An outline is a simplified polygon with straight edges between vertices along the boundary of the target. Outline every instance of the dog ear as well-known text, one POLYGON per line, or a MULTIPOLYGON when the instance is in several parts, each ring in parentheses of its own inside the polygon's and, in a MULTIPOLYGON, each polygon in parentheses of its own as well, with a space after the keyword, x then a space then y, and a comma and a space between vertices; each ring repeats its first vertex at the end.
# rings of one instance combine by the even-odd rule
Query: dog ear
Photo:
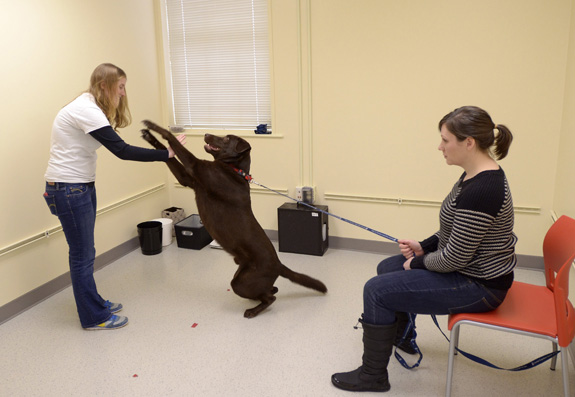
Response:
POLYGON ((235 149, 236 153, 242 153, 251 150, 251 147, 249 143, 243 139, 239 138, 238 138, 235 149))

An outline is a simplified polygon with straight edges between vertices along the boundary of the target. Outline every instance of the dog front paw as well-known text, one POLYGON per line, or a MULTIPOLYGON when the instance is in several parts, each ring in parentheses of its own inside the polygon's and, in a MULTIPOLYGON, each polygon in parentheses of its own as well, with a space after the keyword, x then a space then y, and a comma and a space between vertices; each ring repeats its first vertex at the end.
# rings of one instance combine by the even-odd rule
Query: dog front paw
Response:
POLYGON ((141 137, 148 142, 153 145, 154 140, 158 141, 157 140, 150 132, 148 129, 142 129, 141 132, 141 137))
POLYGON ((157 149, 164 149, 165 151, 166 147, 163 144, 158 141, 156 137, 152 135, 150 131, 146 129, 142 129, 141 131, 141 135, 143 139, 147 141, 152 146, 157 149))
POLYGON ((149 120, 143 120, 142 123, 149 129, 158 133, 163 137, 161 138, 167 139, 171 134, 169 131, 159 126, 153 122, 149 120))
POLYGON ((158 128, 160 128, 158 125, 149 120, 143 120, 142 122, 146 127, 150 129, 155 130, 158 128))

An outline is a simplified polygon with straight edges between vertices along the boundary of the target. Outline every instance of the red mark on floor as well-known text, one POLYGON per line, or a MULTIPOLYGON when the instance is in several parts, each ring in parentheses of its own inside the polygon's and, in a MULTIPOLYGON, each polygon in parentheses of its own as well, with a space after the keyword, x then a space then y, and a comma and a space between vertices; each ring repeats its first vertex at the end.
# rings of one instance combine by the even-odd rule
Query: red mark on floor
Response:
POLYGON ((191 327, 193 328, 196 328, 198 324, 197 323, 194 323, 194 325, 193 323, 191 327))

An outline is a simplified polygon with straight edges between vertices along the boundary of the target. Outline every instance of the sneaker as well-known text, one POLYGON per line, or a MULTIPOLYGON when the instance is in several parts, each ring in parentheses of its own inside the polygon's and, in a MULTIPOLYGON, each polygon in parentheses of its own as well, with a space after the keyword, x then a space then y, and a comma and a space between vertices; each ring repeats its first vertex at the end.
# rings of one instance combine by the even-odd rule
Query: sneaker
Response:
POLYGON ((115 315, 113 314, 108 320, 102 323, 92 327, 83 328, 86 330, 104 330, 117 329, 123 327, 129 322, 127 317, 115 315))
POLYGON ((110 302, 109 300, 105 302, 104 305, 109 308, 110 312, 113 314, 120 312, 123 308, 123 305, 120 303, 116 303, 110 302))

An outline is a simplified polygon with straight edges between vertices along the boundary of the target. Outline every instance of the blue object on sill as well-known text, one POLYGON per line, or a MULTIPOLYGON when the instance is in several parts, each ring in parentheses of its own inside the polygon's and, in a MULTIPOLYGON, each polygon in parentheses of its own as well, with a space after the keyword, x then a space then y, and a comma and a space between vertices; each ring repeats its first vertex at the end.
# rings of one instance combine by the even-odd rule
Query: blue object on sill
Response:
POLYGON ((259 125, 258 125, 256 130, 253 131, 257 134, 271 134, 271 131, 268 131, 267 128, 267 124, 261 124, 259 125))

